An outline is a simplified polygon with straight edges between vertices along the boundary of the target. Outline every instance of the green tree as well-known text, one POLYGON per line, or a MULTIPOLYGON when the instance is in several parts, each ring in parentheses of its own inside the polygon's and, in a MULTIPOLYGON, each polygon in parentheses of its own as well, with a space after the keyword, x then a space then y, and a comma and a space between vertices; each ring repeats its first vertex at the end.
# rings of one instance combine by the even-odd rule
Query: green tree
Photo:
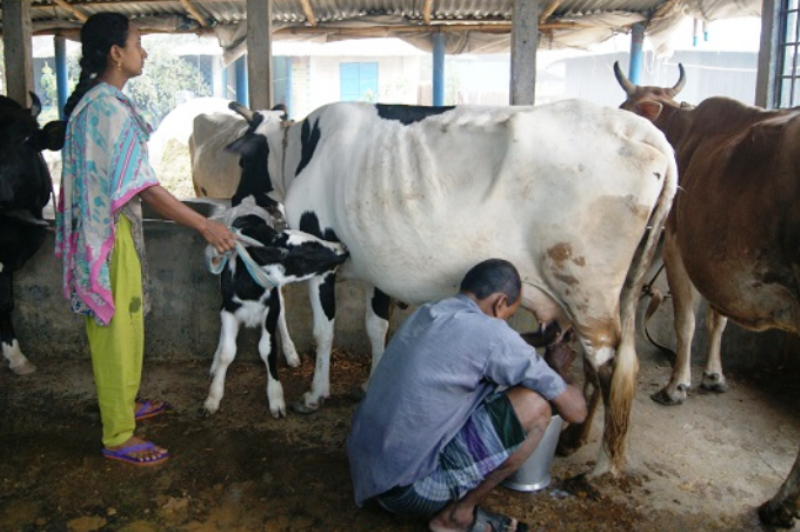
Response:
POLYGON ((172 53, 173 48, 181 42, 173 36, 160 35, 151 37, 145 44, 148 54, 143 75, 129 81, 125 91, 134 101, 154 128, 158 125, 165 115, 180 103, 190 98, 210 95, 211 87, 206 81, 200 69, 185 59, 172 53))
POLYGON ((42 106, 48 106, 57 105, 57 84, 55 72, 49 65, 48 61, 45 61, 42 71, 40 82, 44 94, 39 95, 42 101, 42 106))

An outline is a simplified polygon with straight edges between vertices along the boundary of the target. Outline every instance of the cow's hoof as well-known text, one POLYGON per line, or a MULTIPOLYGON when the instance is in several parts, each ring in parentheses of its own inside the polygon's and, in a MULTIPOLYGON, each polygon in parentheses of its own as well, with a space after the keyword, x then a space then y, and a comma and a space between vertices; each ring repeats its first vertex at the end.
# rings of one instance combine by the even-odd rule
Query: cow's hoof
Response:
POLYGON ((293 367, 298 367, 301 365, 301 361, 299 356, 296 352, 292 354, 285 354, 285 358, 288 366, 293 367))
POLYGON ((215 414, 219 409, 220 401, 209 398, 205 401, 203 409, 208 416, 215 414))
POLYGON ((686 397, 685 388, 683 392, 677 392, 673 394, 667 391, 667 387, 649 396, 654 401, 665 406, 676 406, 682 404, 686 397))
POLYGON ((729 386, 722 375, 718 373, 708 374, 710 373, 704 373, 701 383, 701 388, 707 391, 719 393, 724 393, 729 390, 729 386))
POLYGON ((12 371, 17 375, 28 375, 37 372, 37 367, 28 361, 22 363, 15 366, 10 366, 11 371, 12 371))
POLYGON ((308 399, 304 397, 302 400, 297 402, 292 405, 292 410, 296 413, 305 415, 315 413, 321 407, 324 402, 323 398, 318 399, 317 401, 313 401, 308 399))
POLYGON ((270 405, 269 409, 271 414, 275 419, 279 419, 282 417, 286 417, 287 413, 285 404, 283 403, 277 405, 270 405))
POLYGON ((794 519, 799 516, 797 510, 793 510, 787 509, 784 505, 778 504, 771 500, 759 506, 758 512, 761 522, 769 526, 788 528, 792 528, 794 524, 794 519))

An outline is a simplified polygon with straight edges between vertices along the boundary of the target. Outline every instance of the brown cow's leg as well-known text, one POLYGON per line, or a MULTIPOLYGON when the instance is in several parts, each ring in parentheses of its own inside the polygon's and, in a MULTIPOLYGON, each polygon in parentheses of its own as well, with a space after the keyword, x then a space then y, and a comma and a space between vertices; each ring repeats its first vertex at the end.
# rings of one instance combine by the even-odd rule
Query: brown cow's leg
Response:
POLYGON ((706 320, 709 337, 709 344, 706 363, 703 374, 701 385, 703 389, 720 393, 728 391, 729 388, 723 373, 721 359, 721 338, 727 324, 727 318, 709 306, 707 310, 706 320))
POLYGON ((653 400, 661 404, 670 406, 680 404, 684 401, 691 386, 691 345, 695 329, 695 317, 692 298, 691 282, 685 269, 676 240, 676 235, 666 230, 664 246, 662 252, 670 291, 673 297, 674 325, 678 341, 677 356, 669 382, 663 389, 650 396, 653 400))
POLYGON ((780 488, 777 494, 770 500, 759 507, 758 511, 760 519, 764 524, 789 528, 793 526, 795 517, 798 517, 798 498, 800 495, 800 453, 795 462, 789 475, 780 488))

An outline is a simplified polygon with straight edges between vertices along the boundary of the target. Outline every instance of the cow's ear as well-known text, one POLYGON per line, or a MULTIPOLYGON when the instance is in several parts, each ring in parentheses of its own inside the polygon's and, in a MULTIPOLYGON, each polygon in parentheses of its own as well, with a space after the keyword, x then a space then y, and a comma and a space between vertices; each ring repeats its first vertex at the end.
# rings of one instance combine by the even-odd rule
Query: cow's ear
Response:
POLYGON ((46 124, 40 133, 39 139, 41 148, 56 151, 61 150, 65 142, 66 122, 59 120, 49 122, 46 124))
POLYGON ((663 110, 663 105, 656 101, 650 100, 647 100, 636 103, 634 107, 634 112, 639 115, 653 122, 656 120, 663 110))
POLYGON ((249 155, 255 152, 258 146, 258 141, 252 134, 245 134, 245 135, 233 141, 225 147, 226 151, 243 155, 249 155))
POLYGON ((282 112, 281 119, 283 121, 288 121, 288 109, 285 104, 280 103, 276 105, 270 110, 274 111, 278 111, 282 112))

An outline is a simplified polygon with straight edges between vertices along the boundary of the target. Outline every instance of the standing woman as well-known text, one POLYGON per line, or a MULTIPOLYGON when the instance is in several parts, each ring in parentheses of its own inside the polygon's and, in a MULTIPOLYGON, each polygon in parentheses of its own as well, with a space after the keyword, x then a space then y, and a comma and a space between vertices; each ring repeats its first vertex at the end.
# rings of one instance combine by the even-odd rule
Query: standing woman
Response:
POLYGON ((142 48, 139 30, 124 16, 113 12, 90 16, 81 29, 82 56, 80 80, 64 108, 68 121, 64 148, 62 181, 56 219, 56 255, 63 259, 64 292, 75 312, 86 316, 86 326, 103 429, 103 456, 137 465, 156 465, 169 457, 168 450, 134 436, 136 421, 163 412, 167 404, 156 401, 136 401, 140 385, 144 347, 144 315, 148 309, 146 260, 144 247, 140 198, 166 218, 196 230, 220 252, 232 250, 236 238, 224 225, 207 219, 186 206, 161 187, 148 160, 147 143, 150 129, 122 89, 129 79, 141 75, 147 52, 142 48))

